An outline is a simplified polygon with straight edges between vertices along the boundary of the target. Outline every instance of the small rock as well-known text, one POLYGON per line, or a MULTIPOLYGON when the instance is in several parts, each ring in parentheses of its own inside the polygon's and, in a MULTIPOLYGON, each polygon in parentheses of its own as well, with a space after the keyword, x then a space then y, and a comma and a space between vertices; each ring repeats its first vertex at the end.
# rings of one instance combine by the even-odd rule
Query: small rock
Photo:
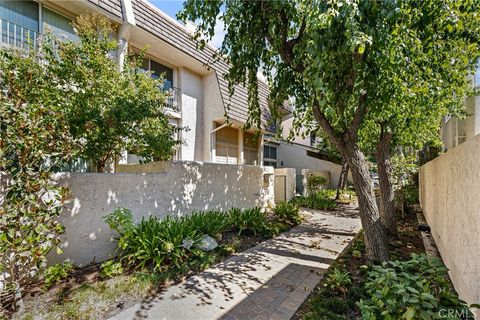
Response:
POLYGON ((204 251, 211 251, 218 247, 218 245, 217 241, 213 238, 207 235, 208 236, 204 236, 199 245, 198 248, 204 251))

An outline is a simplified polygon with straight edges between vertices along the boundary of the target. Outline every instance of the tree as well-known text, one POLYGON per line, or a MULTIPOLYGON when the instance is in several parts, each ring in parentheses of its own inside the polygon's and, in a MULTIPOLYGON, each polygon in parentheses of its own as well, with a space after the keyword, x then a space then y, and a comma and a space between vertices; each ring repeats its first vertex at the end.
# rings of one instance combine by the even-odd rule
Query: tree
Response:
MULTIPOLYGON (((386 239, 373 192, 368 166, 359 143, 359 132, 365 119, 384 105, 383 101, 390 99, 391 93, 385 85, 390 81, 393 72, 404 71, 402 63, 395 63, 396 54, 395 47, 398 43, 398 37, 391 37, 393 30, 405 28, 412 31, 426 30, 428 34, 436 34, 436 18, 444 18, 451 4, 462 14, 470 9, 453 5, 454 1, 447 1, 443 7, 432 2, 407 0, 403 1, 326 1, 314 0, 292 1, 215 1, 187 0, 179 17, 185 21, 189 20, 198 22, 195 38, 202 43, 213 36, 218 15, 225 24, 227 32, 218 56, 227 56, 230 66, 227 77, 232 83, 243 83, 247 85, 249 94, 249 121, 259 126, 257 75, 260 66, 271 85, 271 97, 274 106, 279 105, 290 96, 295 98, 295 125, 300 126, 315 119, 350 167, 360 207, 360 216, 364 230, 367 254, 370 261, 380 261, 388 258, 386 239), (418 10, 422 14, 427 14, 428 19, 398 19, 398 15, 410 15, 409 10, 418 10)), ((410 63, 417 63, 416 56, 407 54, 410 63)), ((420 43, 424 40, 417 38, 420 43)))
POLYGON ((3 285, 0 291, 0 318, 6 309, 16 310, 21 296, 21 288, 36 276, 40 274, 46 265, 46 254, 60 243, 59 237, 63 230, 57 219, 61 211, 63 203, 69 196, 68 188, 56 186, 51 179, 51 172, 55 167, 72 158, 78 150, 78 145, 70 134, 68 125, 59 103, 62 99, 60 91, 55 89, 56 85, 46 71, 47 66, 42 63, 42 55, 34 51, 24 52, 2 49, 0 53, 0 81, 2 89, 0 93, 0 178, 1 203, 0 214, 0 273, 3 285))
POLYGON ((363 144, 373 152, 377 161, 380 187, 380 213, 388 233, 395 237, 397 233, 394 200, 395 185, 391 175, 392 167, 391 163, 395 150, 411 153, 421 149, 425 143, 439 140, 439 127, 443 117, 448 114, 460 116, 464 111, 464 99, 473 94, 473 89, 468 75, 474 72, 476 59, 480 50, 480 5, 466 2, 446 2, 443 10, 433 6, 414 7, 408 2, 404 2, 395 19, 402 22, 394 27, 389 37, 391 44, 390 65, 380 72, 380 77, 389 81, 379 83, 383 91, 390 93, 386 99, 378 101, 378 107, 368 115, 361 133, 363 144), (421 24, 426 28, 416 28, 421 24), (382 76, 387 71, 390 75, 382 76))
POLYGON ((166 159, 171 157, 180 141, 174 138, 177 129, 169 123, 164 109, 166 98, 161 89, 163 85, 162 79, 154 79, 139 69, 139 62, 132 53, 121 67, 110 55, 120 49, 118 41, 109 36, 115 31, 107 18, 92 13, 77 18, 74 25, 79 37, 79 42, 62 41, 50 36, 47 41, 54 42, 54 50, 46 51, 46 57, 52 75, 64 89, 62 105, 66 106, 65 110, 72 135, 82 143, 80 156, 93 162, 98 172, 105 172, 107 163, 116 160, 122 151, 131 149, 150 159, 166 159))

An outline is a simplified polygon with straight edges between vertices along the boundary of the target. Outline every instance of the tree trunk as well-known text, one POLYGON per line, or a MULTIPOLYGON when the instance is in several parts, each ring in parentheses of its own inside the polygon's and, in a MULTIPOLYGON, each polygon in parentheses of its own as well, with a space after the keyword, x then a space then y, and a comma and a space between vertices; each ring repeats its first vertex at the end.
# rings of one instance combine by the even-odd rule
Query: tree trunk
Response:
POLYGON ((394 187, 391 178, 391 151, 390 153, 391 146, 392 134, 385 132, 381 134, 379 142, 377 146, 376 157, 379 177, 380 197, 380 215, 388 235, 394 238, 398 237, 397 223, 394 199, 394 187))
POLYGON ((339 200, 341 191, 342 189, 343 191, 344 187, 347 175, 348 175, 348 166, 347 162, 343 161, 343 162, 339 179, 337 187, 337 191, 335 200, 339 200))
POLYGON ((342 190, 345 190, 347 186, 348 180, 349 168, 347 163, 345 175, 342 186, 341 185, 342 190))
POLYGON ((388 254, 387 239, 383 225, 381 221, 372 186, 372 181, 366 160, 364 155, 356 144, 347 144, 341 151, 347 161, 351 171, 360 209, 360 216, 364 233, 367 256, 370 262, 381 262, 388 259, 388 254))

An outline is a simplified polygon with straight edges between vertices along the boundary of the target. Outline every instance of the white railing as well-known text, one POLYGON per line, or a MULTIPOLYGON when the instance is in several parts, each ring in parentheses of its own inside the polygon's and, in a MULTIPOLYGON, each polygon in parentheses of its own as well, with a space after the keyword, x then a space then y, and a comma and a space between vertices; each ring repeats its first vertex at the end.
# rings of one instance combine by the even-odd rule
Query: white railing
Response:
POLYGON ((32 45, 35 49, 39 34, 38 32, 28 28, 19 25, 4 19, 0 19, 0 41, 1 45, 6 46, 11 46, 15 47, 29 49, 32 45))

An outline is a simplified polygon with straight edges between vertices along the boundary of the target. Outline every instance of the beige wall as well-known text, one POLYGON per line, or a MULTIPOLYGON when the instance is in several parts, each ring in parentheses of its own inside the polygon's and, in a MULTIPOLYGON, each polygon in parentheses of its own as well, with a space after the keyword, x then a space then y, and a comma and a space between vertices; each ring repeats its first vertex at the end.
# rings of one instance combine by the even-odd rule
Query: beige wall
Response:
POLYGON ((182 112, 181 126, 187 130, 182 131, 181 135, 183 142, 181 146, 181 159, 189 161, 193 160, 200 161, 204 160, 203 155, 203 141, 203 86, 202 79, 203 78, 186 68, 180 68, 179 75, 182 100, 182 112))
POLYGON ((470 303, 480 303, 480 163, 480 135, 478 135, 426 164, 420 168, 420 201, 427 221, 431 228, 433 236, 445 263, 450 270, 450 275, 455 287, 461 298, 470 303))
POLYGON ((442 123, 441 134, 445 149, 449 150, 480 133, 480 96, 466 98, 465 107, 468 116, 464 119, 458 119, 452 116, 442 123))
MULTIPOLYGON (((274 171, 275 177, 280 176, 285 176, 285 190, 286 201, 289 201, 294 198, 296 190, 296 169, 292 168, 275 168, 274 171)), ((275 201, 280 201, 284 199, 282 199, 275 199, 275 201)), ((275 184, 275 188, 280 187, 275 184)))
POLYGON ((310 148, 295 144, 289 144, 285 142, 281 142, 278 147, 278 167, 282 167, 295 168, 297 171, 297 175, 302 175, 301 171, 304 169, 309 169, 319 171, 326 171, 330 172, 330 180, 329 188, 336 188, 340 177, 341 169, 341 165, 335 164, 335 163, 308 156, 306 151, 312 149, 310 148))
POLYGON ((130 173, 101 174, 93 173, 60 173, 55 176, 59 183, 69 187, 74 196, 62 214, 61 221, 66 226, 66 231, 62 238, 64 255, 51 255, 49 260, 52 264, 68 258, 78 265, 83 265, 93 261, 101 261, 107 259, 113 252, 115 244, 111 239, 116 236, 103 221, 103 217, 120 207, 129 208, 137 220, 145 216, 152 215, 163 217, 167 215, 180 216, 188 214, 193 210, 217 209, 224 210, 233 207, 244 208, 258 206, 266 207, 273 204, 273 169, 254 166, 242 166, 180 161, 154 164, 149 165, 144 171, 142 165, 133 165, 127 169, 123 166, 119 166, 119 170, 126 170, 130 173), (136 171, 150 173, 132 173, 136 171))

